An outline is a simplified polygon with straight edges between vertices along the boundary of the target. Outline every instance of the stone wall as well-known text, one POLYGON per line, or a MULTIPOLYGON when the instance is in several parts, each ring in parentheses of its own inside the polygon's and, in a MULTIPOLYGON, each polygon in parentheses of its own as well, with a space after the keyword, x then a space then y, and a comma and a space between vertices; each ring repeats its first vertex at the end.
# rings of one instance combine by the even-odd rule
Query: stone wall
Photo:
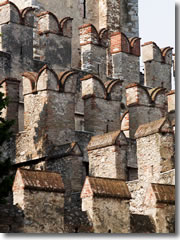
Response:
POLYGON ((161 49, 153 42, 146 42, 142 47, 142 55, 145 68, 144 67, 145 74, 144 72, 145 81, 145 85, 149 87, 164 87, 168 89, 169 91, 171 88, 171 78, 172 58, 172 48, 168 47, 161 49))
POLYGON ((161 134, 157 133, 149 136, 138 139, 137 140, 137 148, 138 170, 138 178, 145 182, 148 181, 154 182, 158 182, 160 178, 160 173, 162 173, 170 170, 174 168, 173 158, 174 154, 173 139, 173 135, 171 134, 167 134, 164 136, 161 134))
POLYGON ((89 217, 93 223, 93 232, 96 233, 129 233, 130 231, 130 224, 129 205, 129 201, 122 200, 113 198, 94 198, 88 197, 90 198, 83 199, 83 203, 82 207, 83 211, 87 211, 89 216, 89 217))
POLYGON ((48 193, 49 192, 42 192, 29 190, 25 190, 24 193, 24 203, 25 201, 24 212, 25 217, 24 224, 25 222, 24 229, 24 233, 62 233, 64 232, 64 198, 63 194, 56 193, 52 192, 48 193))
POLYGON ((88 151, 89 161, 89 175, 92 176, 98 177, 113 178, 124 180, 128 179, 127 178, 127 165, 126 152, 127 148, 123 146, 122 147, 116 146, 111 146, 103 148, 102 148, 90 151, 88 151))
POLYGON ((69 157, 64 157, 60 159, 49 161, 45 164, 45 168, 49 171, 54 171, 59 173, 62 177, 64 184, 66 190, 65 195, 64 215, 65 219, 65 232, 75 232, 77 228, 81 232, 85 231, 89 232, 90 230, 89 221, 85 213, 82 212, 81 207, 80 193, 86 176, 85 169, 83 169, 83 166, 82 157, 74 156, 67 156, 69 157))

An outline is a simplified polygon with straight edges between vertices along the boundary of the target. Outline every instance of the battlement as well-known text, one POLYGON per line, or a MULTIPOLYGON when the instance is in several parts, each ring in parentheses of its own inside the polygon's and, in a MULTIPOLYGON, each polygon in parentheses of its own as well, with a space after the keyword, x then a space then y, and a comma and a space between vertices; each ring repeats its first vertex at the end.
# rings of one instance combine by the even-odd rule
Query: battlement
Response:
POLYGON ((106 48, 108 45, 108 30, 104 28, 102 29, 98 32, 94 25, 90 24, 85 24, 79 28, 80 32, 80 45, 83 46, 88 44, 92 44, 104 47, 106 48))
POLYGON ((155 42, 147 42, 142 45, 142 54, 143 62, 150 61, 155 60, 153 61, 161 62, 167 64, 172 65, 172 49, 174 48, 168 47, 167 47, 160 49, 155 42))
POLYGON ((28 7, 20 11, 18 7, 12 2, 8 0, 3 3, 0 3, 0 10, 1 8, 0 15, 0 24, 3 24, 11 22, 12 23, 20 24, 28 26, 33 27, 34 21, 34 11, 35 9, 31 7, 28 7))
MULTIPOLYGON (((112 59, 112 63, 113 77, 116 78, 120 78, 125 81, 124 82, 124 87, 133 82, 135 82, 139 83, 140 81, 139 65, 140 47, 140 38, 138 37, 134 37, 128 38, 124 33, 120 32, 116 32, 111 34, 110 43, 110 50, 112 59)), ((125 98, 125 96, 122 97, 125 98)))
POLYGON ((72 21, 73 19, 69 17, 66 17, 59 21, 57 17, 51 12, 43 12, 39 14, 38 15, 39 19, 38 24, 38 33, 41 35, 51 33, 68 37, 72 38, 72 21))
POLYGON ((80 36, 81 56, 81 69, 84 71, 89 72, 89 73, 98 75, 105 81, 106 77, 107 67, 107 50, 109 43, 108 30, 104 28, 102 29, 98 32, 94 25, 90 24, 87 24, 80 27, 80 36))
POLYGON ((165 108, 166 104, 167 106, 167 101, 166 96, 167 90, 164 88, 157 87, 157 88, 150 89, 146 87, 136 83, 132 84, 131 84, 126 87, 127 105, 128 106, 139 104, 140 105, 151 105, 153 106, 165 108))
POLYGON ((77 74, 77 71, 73 70, 66 71, 59 74, 59 75, 52 69, 45 65, 44 67, 40 69, 38 73, 32 72, 25 72, 23 75, 23 86, 24 84, 23 93, 24 95, 31 94, 35 94, 39 91, 48 90, 56 91, 60 93, 65 92, 70 93, 75 93, 76 84, 75 83, 71 77, 72 75, 77 74))
POLYGON ((107 81, 105 85, 102 80, 96 76, 94 75, 86 75, 85 77, 81 79, 82 83, 82 97, 85 99, 92 97, 102 98, 108 100, 119 100, 120 102, 121 98, 122 98, 119 90, 122 88, 122 81, 120 79, 107 81))
POLYGON ((120 32, 116 32, 116 33, 111 34, 111 54, 115 54, 121 52, 122 52, 134 55, 139 57, 140 55, 140 42, 141 38, 138 37, 128 38, 127 37, 124 33, 120 32))

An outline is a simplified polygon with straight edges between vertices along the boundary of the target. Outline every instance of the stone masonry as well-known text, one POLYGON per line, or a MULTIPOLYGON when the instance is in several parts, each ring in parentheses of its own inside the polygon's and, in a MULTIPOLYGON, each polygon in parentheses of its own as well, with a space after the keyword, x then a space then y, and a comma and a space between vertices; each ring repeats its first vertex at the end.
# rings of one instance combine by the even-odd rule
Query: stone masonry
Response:
POLYGON ((0 0, 0 85, 0 89, 9 100, 8 107, 1 112, 4 119, 15 120, 12 130, 13 134, 10 140, 0 147, 1 156, 0 161, 10 158, 15 176, 12 192, 7 199, 7 203, 0 205, 0 232, 15 233, 175 233, 175 90, 171 89, 172 64, 175 77, 175 61, 171 46, 161 49, 154 42, 140 43, 138 12, 138 0, 73 0, 16 0, 8 1, 0 0), (140 71, 140 60, 141 52, 144 63, 144 77, 140 71))

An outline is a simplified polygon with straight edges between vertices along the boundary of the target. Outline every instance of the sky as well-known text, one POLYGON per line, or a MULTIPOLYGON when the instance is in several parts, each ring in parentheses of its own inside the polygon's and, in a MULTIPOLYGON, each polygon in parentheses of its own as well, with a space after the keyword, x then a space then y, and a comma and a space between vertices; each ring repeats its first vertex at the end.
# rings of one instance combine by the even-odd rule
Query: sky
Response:
MULTIPOLYGON (((169 46, 174 48, 172 53, 175 53, 175 2, 180 3, 180 0, 176 1, 172 0, 139 0, 139 35, 141 39, 141 44, 144 44, 146 42, 152 41, 156 43, 160 48, 163 48, 169 46)), ((140 68, 143 73, 144 65, 142 61, 142 56, 140 59, 140 68)), ((176 88, 175 87, 175 83, 173 77, 172 79, 172 89, 176 88)))
POLYGON ((175 47, 175 1, 173 0, 139 0, 139 22, 140 32, 139 34, 142 39, 141 41, 142 45, 144 42, 153 41, 161 48, 169 46, 171 47, 175 47))

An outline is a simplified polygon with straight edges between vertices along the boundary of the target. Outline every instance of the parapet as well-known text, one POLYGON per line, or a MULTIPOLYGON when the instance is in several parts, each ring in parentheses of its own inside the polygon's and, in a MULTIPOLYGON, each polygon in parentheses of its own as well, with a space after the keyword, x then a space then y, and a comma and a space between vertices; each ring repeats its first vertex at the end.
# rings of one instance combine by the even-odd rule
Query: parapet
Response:
POLYGON ((135 139, 144 137, 157 133, 173 133, 172 127, 170 121, 166 118, 161 118, 161 119, 148 123, 141 125, 140 125, 135 134, 135 139))
POLYGON ((120 101, 122 98, 121 94, 122 82, 124 82, 119 79, 111 80, 107 82, 104 84, 102 80, 98 77, 94 75, 90 74, 81 79, 82 83, 82 95, 83 99, 86 99, 91 97, 95 97, 102 98, 108 100, 113 100, 120 101))
POLYGON ((151 198, 153 197, 156 203, 173 204, 175 204, 175 186, 173 185, 163 184, 151 183, 149 189, 148 189, 145 201, 145 203, 147 198, 147 201, 149 197, 151 198), (147 195, 152 194, 151 197, 147 195))
POLYGON ((160 87, 152 88, 148 88, 137 83, 131 83, 133 84, 129 84, 126 88, 126 92, 127 106, 140 105, 153 106, 161 108, 165 108, 167 105, 167 99, 166 94, 167 90, 164 88, 160 87))
POLYGON ((122 116, 120 120, 121 122, 121 131, 127 132, 128 130, 129 132, 129 111, 126 111, 122 116))
POLYGON ((111 35, 111 54, 115 54, 121 52, 122 52, 134 55, 138 57, 140 56, 140 41, 141 39, 137 37, 130 38, 128 39, 126 35, 124 33, 120 32, 116 32, 111 35))
POLYGON ((40 35, 51 33, 59 35, 62 35, 68 37, 72 37, 72 21, 73 19, 69 17, 63 18, 63 19, 59 21, 57 17, 51 12, 43 12, 39 14, 38 15, 39 19, 38 24, 38 31, 40 35))
POLYGON ((1 8, 0 15, 0 24, 5 24, 10 22, 18 24, 20 24, 28 26, 33 27, 34 21, 34 11, 35 9, 30 7, 26 8, 21 11, 18 8, 15 4, 8 0, 0 4, 0 10, 1 8))
POLYGON ((171 91, 167 93, 168 103, 168 112, 175 111, 175 90, 171 90, 171 91))
POLYGON ((103 178, 93 177, 86 177, 86 179, 81 193, 81 197, 82 199, 84 198, 93 196, 94 197, 111 198, 115 198, 127 200, 130 200, 131 198, 130 191, 129 193, 128 187, 125 181, 120 180, 116 179, 103 178))
POLYGON ((151 104, 151 99, 148 91, 147 88, 137 83, 131 83, 133 84, 129 84, 126 88, 126 98, 127 106, 139 104, 144 104, 148 105, 151 104))
POLYGON ((83 46, 89 44, 97 45, 100 46, 104 47, 108 47, 108 30, 104 28, 102 29, 98 32, 94 25, 90 24, 85 24, 79 28, 80 32, 80 45, 83 46))
POLYGON ((165 63, 169 65, 172 65, 172 49, 174 48, 168 47, 160 49, 155 42, 147 42, 142 45, 142 54, 143 62, 152 61, 160 62, 165 63))
POLYGON ((76 89, 76 81, 74 81, 74 78, 70 78, 74 75, 78 73, 77 71, 73 70, 62 72, 58 75, 54 70, 48 67, 48 65, 44 65, 44 67, 40 69, 38 73, 32 72, 25 72, 23 75, 23 93, 24 95, 31 94, 36 94, 38 90, 39 91, 46 90, 50 90, 62 92, 68 92, 75 93, 76 89))
POLYGON ((127 145, 127 141, 125 136, 123 132, 119 130, 117 131, 111 132, 101 135, 93 136, 90 141, 87 147, 88 152, 89 151, 101 148, 103 148, 114 145, 121 146, 123 145, 127 145))
POLYGON ((38 190, 43 191, 53 192, 57 192, 64 193, 65 191, 61 176, 57 173, 41 171, 35 170, 37 171, 34 171, 26 169, 21 169, 21 168, 17 170, 17 171, 13 186, 13 192, 17 191, 20 189, 38 190))

